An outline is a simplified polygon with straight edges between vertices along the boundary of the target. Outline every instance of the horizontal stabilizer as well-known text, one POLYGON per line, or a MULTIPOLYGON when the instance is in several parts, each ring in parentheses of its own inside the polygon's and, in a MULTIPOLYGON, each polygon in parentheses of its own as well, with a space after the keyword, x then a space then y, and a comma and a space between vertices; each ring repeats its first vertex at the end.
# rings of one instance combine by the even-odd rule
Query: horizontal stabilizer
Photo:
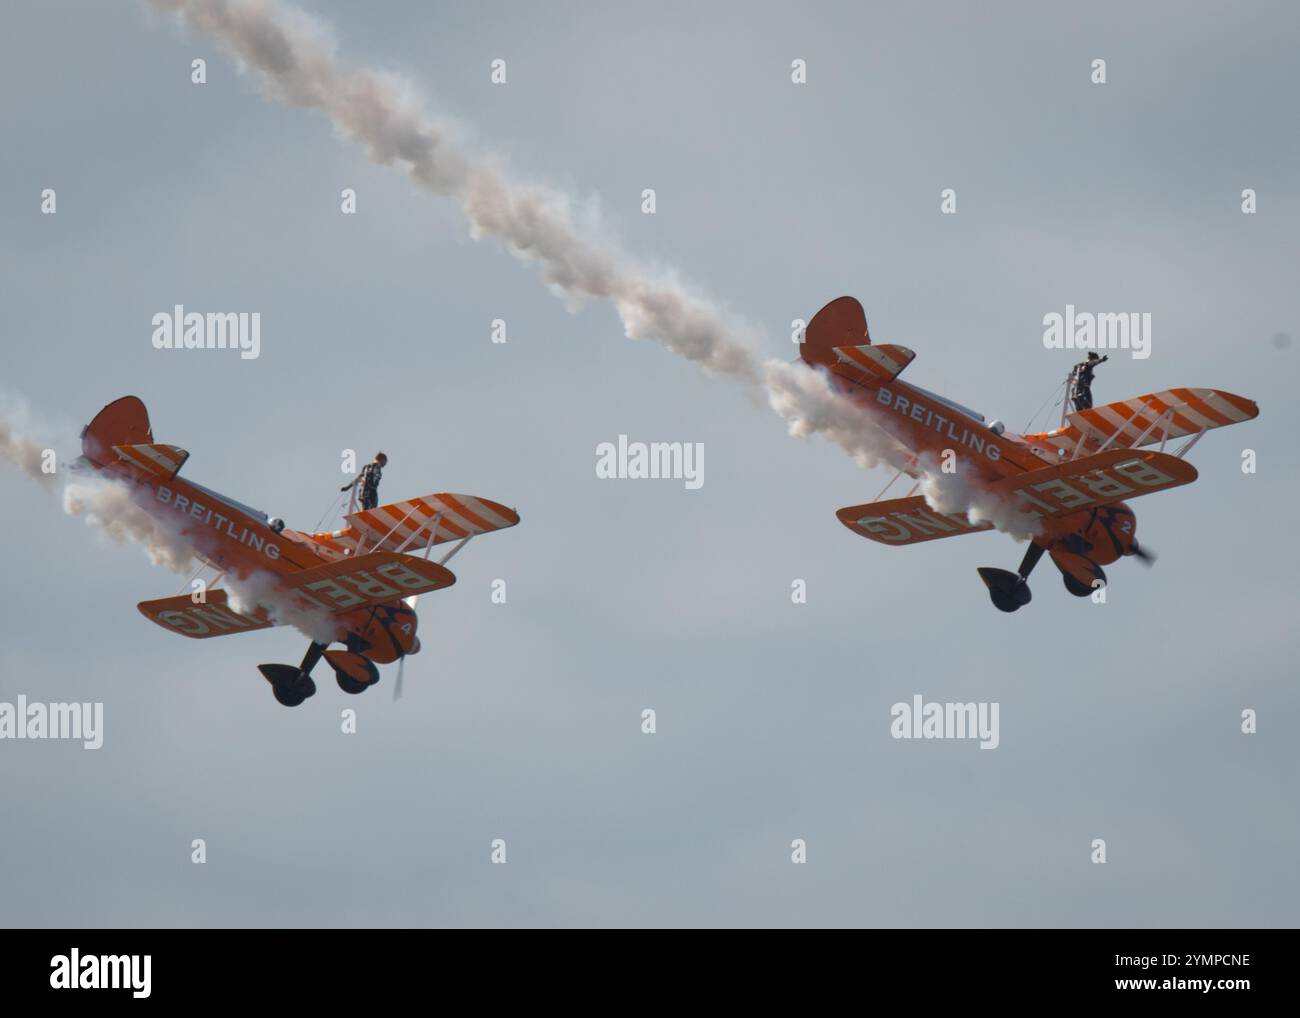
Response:
POLYGON ((930 508, 922 495, 841 508, 835 514, 845 526, 859 535, 884 544, 899 545, 913 544, 961 534, 980 532, 992 529, 989 523, 971 524, 963 514, 941 514, 930 508))
POLYGON ((190 455, 187 451, 176 446, 167 444, 149 443, 148 444, 113 445, 113 451, 120 463, 143 474, 169 479, 175 476, 190 455))
MULTIPOLYGON (((228 603, 226 589, 207 590, 205 603, 195 605, 190 594, 139 603, 141 614, 163 627, 191 638, 205 638, 266 628, 278 624, 326 624, 331 617, 369 606, 397 601, 406 597, 448 587, 456 581, 453 572, 436 563, 384 550, 356 556, 278 577, 269 577, 272 581, 256 595, 257 606, 238 613, 228 603)), ((245 582, 252 588, 258 575, 245 582)))
POLYGON ((890 344, 835 347, 833 351, 839 361, 832 369, 837 373, 862 381, 869 379, 885 383, 896 377, 915 357, 914 351, 903 346, 890 344))

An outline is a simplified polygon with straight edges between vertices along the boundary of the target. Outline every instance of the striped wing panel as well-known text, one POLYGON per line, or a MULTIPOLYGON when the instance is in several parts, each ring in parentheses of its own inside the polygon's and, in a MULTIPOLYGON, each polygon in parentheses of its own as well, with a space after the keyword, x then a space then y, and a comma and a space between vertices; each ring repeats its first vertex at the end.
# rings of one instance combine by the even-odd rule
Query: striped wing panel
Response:
POLYGON ((185 450, 173 445, 163 444, 131 444, 114 446, 113 450, 121 463, 147 474, 171 478, 178 472, 190 454, 185 450))
POLYGON ((351 526, 336 532, 313 535, 315 541, 337 551, 352 553, 360 543, 366 551, 395 550, 404 545, 409 550, 421 549, 428 543, 439 544, 514 526, 520 521, 515 511, 487 499, 461 494, 439 493, 362 511, 345 517, 351 526))
POLYGON ((1083 440, 1082 453, 1094 451, 1113 437, 1109 447, 1128 448, 1160 442, 1164 437, 1177 438, 1194 434, 1205 428, 1211 429, 1252 419, 1258 415, 1258 406, 1252 401, 1225 391, 1200 388, 1175 388, 1068 414, 1066 428, 1029 437, 1070 452, 1083 440), (1163 422, 1153 427, 1163 415, 1163 422))
POLYGON ((875 379, 888 382, 898 375, 915 357, 914 351, 900 345, 881 344, 838 347, 832 349, 838 360, 837 368, 859 368, 875 379))

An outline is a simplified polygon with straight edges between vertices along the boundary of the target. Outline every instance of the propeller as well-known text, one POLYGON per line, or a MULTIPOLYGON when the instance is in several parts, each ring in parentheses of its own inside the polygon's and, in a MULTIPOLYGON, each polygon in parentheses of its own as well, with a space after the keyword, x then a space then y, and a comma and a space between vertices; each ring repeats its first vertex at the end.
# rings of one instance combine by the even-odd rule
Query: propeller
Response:
MULTIPOLYGON (((408 654, 403 654, 399 661, 399 666, 393 692, 393 702, 399 701, 402 694, 405 663, 408 654)), ((420 595, 416 594, 403 599, 406 605, 414 611, 420 595)), ((418 635, 412 648, 412 653, 419 648, 418 635)))
POLYGON ((1140 546, 1136 541, 1131 546, 1130 553, 1146 566, 1149 567, 1153 565, 1158 557, 1156 553, 1140 546))

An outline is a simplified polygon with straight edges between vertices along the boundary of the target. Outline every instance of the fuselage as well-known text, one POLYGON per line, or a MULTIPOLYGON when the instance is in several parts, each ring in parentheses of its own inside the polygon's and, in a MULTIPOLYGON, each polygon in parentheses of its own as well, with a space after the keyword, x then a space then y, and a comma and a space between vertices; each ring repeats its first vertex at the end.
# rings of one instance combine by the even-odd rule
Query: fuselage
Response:
POLYGON ((329 561, 313 549, 301 535, 287 529, 275 532, 265 514, 204 486, 178 476, 166 479, 120 477, 121 472, 110 467, 105 472, 129 483, 136 503, 166 529, 176 533, 189 544, 196 558, 220 572, 246 577, 255 572, 268 572, 279 577, 329 561))
MULTIPOLYGON (((828 375, 832 385, 865 411, 915 458, 906 471, 917 478, 927 470, 942 469, 950 453, 955 462, 949 468, 985 488, 1005 479, 1062 462, 1054 447, 1037 445, 1001 427, 996 429, 980 413, 896 377, 887 382, 854 378, 832 369, 828 375)), ((1041 517, 1036 540, 1046 545, 1078 534, 1096 545, 1097 510, 1086 510, 1074 513, 1041 517)), ((1135 519, 1131 509, 1118 500, 1110 509, 1127 515, 1127 535, 1132 536, 1135 519)))
MULTIPOLYGON (((354 657, 365 656, 363 684, 370 681, 370 665, 387 663, 418 649, 415 612, 398 593, 430 579, 405 571, 411 583, 389 583, 385 568, 402 570, 400 563, 373 564, 358 540, 348 547, 330 547, 311 535, 289 530, 263 512, 178 474, 190 454, 178 447, 155 442, 145 406, 137 397, 127 396, 106 405, 82 432, 82 469, 90 469, 126 490, 134 505, 157 523, 152 541, 187 553, 219 574, 208 585, 214 588, 222 577, 251 606, 234 610, 228 605, 224 589, 210 601, 192 595, 141 603, 141 610, 152 620, 190 637, 266 627, 271 619, 309 631, 317 657, 325 645, 323 629, 331 629, 354 657)), ((455 580, 449 575, 434 578, 443 586, 455 580)))

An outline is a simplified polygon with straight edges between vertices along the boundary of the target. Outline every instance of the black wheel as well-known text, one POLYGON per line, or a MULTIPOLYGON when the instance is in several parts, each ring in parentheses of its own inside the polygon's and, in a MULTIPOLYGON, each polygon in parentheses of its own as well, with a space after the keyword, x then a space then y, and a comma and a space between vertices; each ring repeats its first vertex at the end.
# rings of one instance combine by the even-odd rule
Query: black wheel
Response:
POLYGON ((259 665, 259 669, 271 685, 273 694, 277 702, 287 707, 298 707, 304 700, 315 694, 316 688, 314 681, 293 665, 259 665))
POLYGON ((337 683, 340 689, 349 694, 356 695, 365 692, 369 687, 370 683, 363 683, 339 671, 335 675, 337 683))
POLYGON ((1067 573, 1062 573, 1065 587, 1070 594, 1077 597, 1088 597, 1092 592, 1092 588, 1080 582, 1071 575, 1067 573))
POLYGON ((378 669, 373 662, 367 661, 367 667, 369 678, 366 682, 359 681, 338 668, 334 668, 336 681, 340 689, 351 695, 358 695, 378 683, 380 677, 378 669))
POLYGON ((1032 595, 1029 587, 1023 577, 1016 573, 990 567, 981 567, 978 572, 989 591, 990 597, 995 607, 1004 612, 1014 612, 1030 602, 1032 595))
MULTIPOLYGON (((1096 588, 1090 584, 1084 584, 1067 572, 1062 572, 1064 584, 1069 593, 1077 597, 1090 597, 1096 588)), ((1106 582, 1106 578, 1101 566, 1093 565, 1094 577, 1104 586, 1106 582)))
POLYGON ((306 694, 297 688, 295 684, 285 683, 278 683, 273 685, 273 695, 280 704, 287 707, 297 707, 306 699, 306 694))
POLYGON ((1017 611, 1022 605, 1012 594, 1000 591, 990 591, 990 595, 992 602, 1000 611, 1009 613, 1017 611))

